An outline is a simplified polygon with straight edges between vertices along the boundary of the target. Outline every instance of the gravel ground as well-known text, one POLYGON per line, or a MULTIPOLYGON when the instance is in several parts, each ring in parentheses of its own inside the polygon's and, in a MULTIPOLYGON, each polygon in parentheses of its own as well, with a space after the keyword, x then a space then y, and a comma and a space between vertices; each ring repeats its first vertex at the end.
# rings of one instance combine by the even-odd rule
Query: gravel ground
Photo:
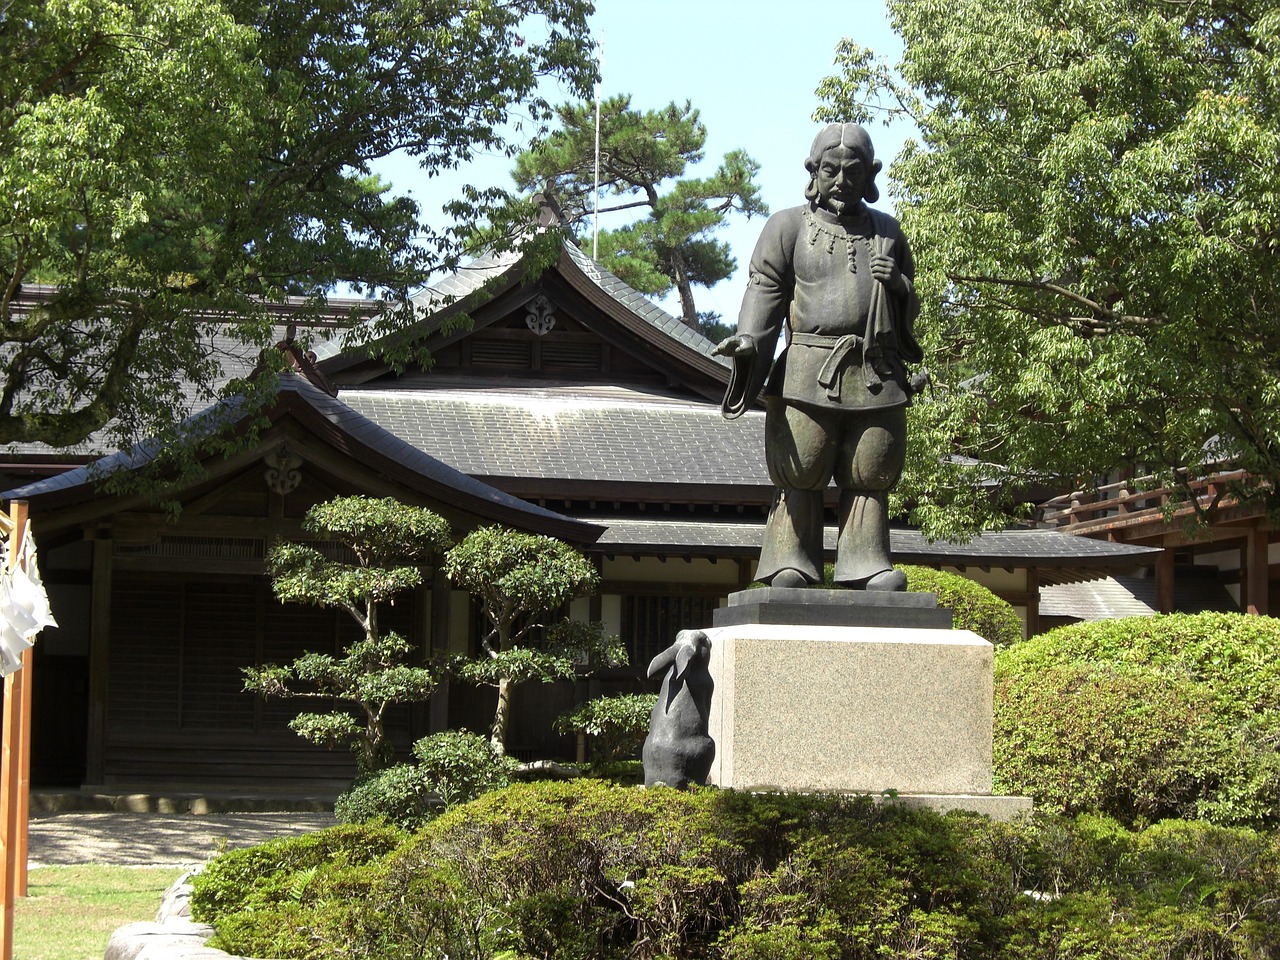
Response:
POLYGON ((193 866, 203 863, 222 850, 251 846, 275 837, 310 832, 335 824, 332 814, 301 812, 283 812, 198 815, 190 814, 172 815, 114 812, 70 812, 32 815, 28 832, 29 867, 94 863, 136 866, 193 866))

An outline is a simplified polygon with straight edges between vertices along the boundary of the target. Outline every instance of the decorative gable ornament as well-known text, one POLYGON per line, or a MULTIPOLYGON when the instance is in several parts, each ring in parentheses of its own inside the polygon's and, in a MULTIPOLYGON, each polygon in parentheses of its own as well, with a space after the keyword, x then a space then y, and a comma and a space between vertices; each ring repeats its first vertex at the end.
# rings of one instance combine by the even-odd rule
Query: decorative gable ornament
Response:
POLYGON ((263 458, 268 468, 263 475, 268 487, 272 492, 283 495, 293 492, 301 483, 302 475, 299 469, 303 460, 283 444, 268 453, 263 458))
POLYGON ((556 319, 554 315, 554 305, 543 295, 538 295, 529 302, 525 323, 528 328, 538 336, 543 336, 553 329, 556 323, 556 319))

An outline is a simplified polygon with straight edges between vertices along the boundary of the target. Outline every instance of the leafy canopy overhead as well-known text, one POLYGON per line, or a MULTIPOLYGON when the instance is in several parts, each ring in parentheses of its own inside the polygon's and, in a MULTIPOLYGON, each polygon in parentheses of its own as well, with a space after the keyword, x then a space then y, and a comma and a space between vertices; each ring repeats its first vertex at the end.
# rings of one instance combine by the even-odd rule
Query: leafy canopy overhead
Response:
MULTIPOLYGON (((646 215, 627 226, 600 230, 598 259, 623 280, 643 293, 658 295, 677 289, 684 322, 692 327, 718 318, 700 315, 693 300, 692 285, 711 286, 731 275, 737 265, 727 245, 711 236, 734 211, 748 216, 768 214, 754 179, 760 166, 741 149, 729 152, 711 177, 685 177, 687 167, 702 160, 707 131, 690 102, 642 112, 633 108, 628 94, 603 100, 600 107, 600 165, 601 213, 647 208, 646 215)), ((534 148, 519 155, 513 177, 524 190, 548 189, 562 206, 572 226, 589 238, 594 207, 596 110, 594 102, 564 104, 555 110, 561 127, 534 148)))
POLYGON ((297 295, 317 309, 336 284, 347 283, 394 306, 367 332, 378 336, 409 316, 403 299, 435 269, 452 265, 478 221, 502 224, 497 191, 446 198, 457 225, 443 234, 429 228, 416 201, 395 194, 371 172, 373 162, 401 150, 418 159, 424 180, 486 151, 513 151, 507 121, 526 117, 534 128, 550 115, 535 89, 543 77, 557 78, 581 93, 593 76, 584 0, 484 0, 424 3, 419 0, 11 0, 0 7, 0 249, 0 442, 77 443, 115 417, 117 444, 157 432, 191 407, 181 384, 195 384, 199 403, 211 399, 229 343, 250 357, 274 339, 264 303, 297 295))
POLYGON ((871 121, 881 112, 910 114, 921 134, 893 166, 900 218, 916 254, 924 336, 937 390, 914 408, 913 466, 899 493, 919 505, 916 518, 938 533, 957 527, 944 508, 959 505, 965 522, 996 522, 975 484, 983 474, 967 458, 1000 468, 986 479, 1040 479, 1080 486, 1125 467, 1158 472, 1166 482, 1205 472, 1229 458, 1264 485, 1280 480, 1280 190, 1280 11, 1271 3, 1016 0, 999 6, 975 0, 889 0, 890 14, 905 44, 899 75, 848 40, 839 47, 840 74, 824 82, 822 119, 871 121), (960 456, 939 466, 937 450, 960 456))

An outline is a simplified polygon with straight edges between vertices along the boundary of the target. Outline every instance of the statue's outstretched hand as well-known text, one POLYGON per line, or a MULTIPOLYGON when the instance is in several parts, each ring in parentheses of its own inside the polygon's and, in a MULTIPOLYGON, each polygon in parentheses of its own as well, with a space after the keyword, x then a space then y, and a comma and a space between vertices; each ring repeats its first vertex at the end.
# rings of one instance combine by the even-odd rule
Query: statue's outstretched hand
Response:
POLYGON ((727 338, 719 343, 712 351, 713 355, 732 357, 748 357, 754 355, 757 350, 755 339, 747 335, 738 334, 727 338))

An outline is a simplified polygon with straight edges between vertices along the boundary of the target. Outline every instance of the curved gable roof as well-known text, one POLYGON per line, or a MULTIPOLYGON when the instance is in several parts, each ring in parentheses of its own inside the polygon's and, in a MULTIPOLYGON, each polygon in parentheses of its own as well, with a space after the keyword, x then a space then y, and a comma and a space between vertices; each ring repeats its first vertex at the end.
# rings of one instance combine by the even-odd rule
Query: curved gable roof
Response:
MULTIPOLYGON (((603 527, 565 516, 510 495, 465 474, 419 450, 295 374, 283 374, 280 380, 280 391, 266 415, 273 421, 290 414, 306 429, 364 465, 369 466, 426 497, 489 520, 580 543, 593 543, 603 532, 603 527)), ((35 512, 56 509, 89 501, 99 494, 98 484, 104 476, 123 470, 137 470, 153 460, 160 447, 154 441, 109 456, 87 466, 0 493, 0 498, 29 500, 35 512)), ((242 398, 234 398, 203 411, 186 422, 194 436, 211 433, 215 425, 241 421, 242 398)), ((103 502, 102 513, 111 512, 116 507, 103 502)))
MULTIPOLYGON (((677 369, 698 381, 701 393, 718 400, 728 379, 730 364, 726 358, 711 355, 715 343, 653 303, 567 240, 562 241, 558 261, 539 276, 528 275, 525 257, 517 252, 480 256, 412 299, 420 318, 409 327, 373 340, 374 344, 387 345, 409 341, 425 342, 441 336, 450 318, 477 311, 487 303, 524 285, 559 281, 593 308, 593 314, 622 332, 638 350, 655 354, 654 360, 666 370, 677 369)), ((315 347, 318 366, 331 377, 368 362, 367 350, 346 348, 341 339, 332 339, 315 347)), ((389 369, 380 364, 368 374, 369 379, 389 369)))

